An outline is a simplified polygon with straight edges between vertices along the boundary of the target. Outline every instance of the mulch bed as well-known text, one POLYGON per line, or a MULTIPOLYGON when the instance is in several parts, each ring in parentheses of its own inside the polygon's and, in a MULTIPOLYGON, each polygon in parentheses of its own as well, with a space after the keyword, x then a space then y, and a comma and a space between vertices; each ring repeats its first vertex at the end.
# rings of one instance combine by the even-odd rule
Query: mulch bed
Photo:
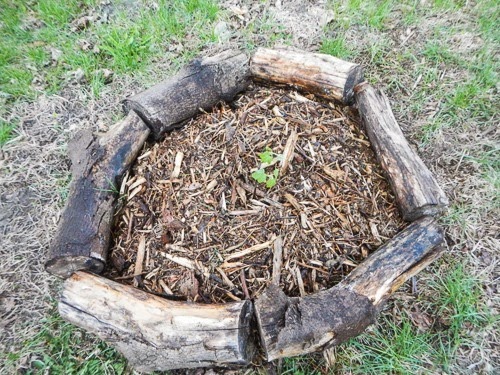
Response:
POLYGON ((310 294, 335 285, 370 254, 404 227, 388 185, 376 160, 354 110, 280 88, 253 87, 229 105, 222 105, 189 121, 183 128, 168 134, 164 140, 144 149, 130 172, 126 175, 120 188, 121 206, 116 216, 108 277, 170 298, 208 303, 218 303, 257 297, 271 280, 273 272, 273 254, 283 252, 279 276, 281 288, 290 296, 310 294), (273 187, 265 187, 273 184, 274 172, 279 174, 273 187), (282 170, 282 163, 288 164, 288 169, 282 170), (260 184, 255 178, 267 180, 260 184))

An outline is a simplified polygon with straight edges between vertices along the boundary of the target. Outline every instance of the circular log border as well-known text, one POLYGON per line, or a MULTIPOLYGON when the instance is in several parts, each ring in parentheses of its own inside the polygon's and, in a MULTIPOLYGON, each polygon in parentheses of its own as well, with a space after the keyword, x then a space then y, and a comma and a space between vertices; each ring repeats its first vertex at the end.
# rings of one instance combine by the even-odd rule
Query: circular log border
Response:
POLYGON ((79 132, 69 146, 73 177, 67 202, 51 245, 46 267, 48 272, 66 279, 59 303, 59 312, 63 318, 95 334, 117 348, 137 370, 146 372, 180 368, 250 364, 257 346, 261 346, 267 361, 318 351, 340 343, 360 333, 373 322, 384 301, 407 280, 440 256, 443 251, 443 232, 434 217, 444 212, 449 202, 432 174, 406 140, 395 118, 386 95, 364 81, 362 67, 327 55, 288 49, 259 49, 250 57, 238 51, 227 51, 211 57, 195 60, 175 76, 145 91, 124 100, 125 118, 99 138, 87 131, 79 132), (114 186, 130 166, 149 137, 157 139, 199 113, 200 109, 208 110, 221 101, 232 101, 236 95, 247 88, 251 80, 283 84, 347 105, 356 104, 370 142, 390 184, 403 218, 412 223, 371 255, 340 283, 330 289, 303 297, 288 297, 273 283, 254 301, 209 305, 173 301, 100 277, 107 258, 116 193, 114 186))

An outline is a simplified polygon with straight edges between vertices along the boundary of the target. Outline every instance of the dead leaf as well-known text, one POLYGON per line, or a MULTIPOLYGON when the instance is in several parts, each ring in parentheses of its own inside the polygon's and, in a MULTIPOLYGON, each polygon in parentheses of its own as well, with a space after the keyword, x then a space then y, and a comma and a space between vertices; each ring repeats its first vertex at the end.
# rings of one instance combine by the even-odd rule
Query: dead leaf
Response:
POLYGON ((433 320, 430 315, 423 312, 417 307, 412 311, 410 313, 410 317, 412 321, 417 327, 420 330, 425 332, 426 331, 433 325, 433 320))

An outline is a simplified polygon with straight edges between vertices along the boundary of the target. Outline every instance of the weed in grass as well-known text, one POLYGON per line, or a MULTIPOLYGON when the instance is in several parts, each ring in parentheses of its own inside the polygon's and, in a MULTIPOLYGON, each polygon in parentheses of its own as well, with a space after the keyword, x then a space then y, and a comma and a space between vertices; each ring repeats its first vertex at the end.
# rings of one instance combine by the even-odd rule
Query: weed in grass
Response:
POLYGON ((356 374, 413 374, 425 371, 429 356, 432 352, 431 339, 431 334, 418 331, 407 316, 403 315, 400 323, 393 322, 388 316, 382 318, 379 326, 357 338, 351 340, 339 348, 339 357, 348 356, 354 360, 343 370, 349 370, 356 374))
POLYGON ((5 369, 15 369, 21 373, 31 374, 40 373, 92 375, 97 374, 122 374, 126 367, 126 361, 115 350, 99 340, 87 334, 62 320, 58 315, 54 314, 43 320, 41 328, 37 334, 25 343, 21 351, 10 353, 0 353, 0 358, 5 357, 5 369))
POLYGON ((443 367, 447 370, 453 360, 457 349, 462 345, 467 344, 469 337, 469 332, 472 328, 479 329, 485 329, 489 325, 493 323, 494 319, 481 303, 481 294, 480 281, 465 271, 465 265, 461 264, 456 264, 442 277, 438 277, 428 285, 435 290, 434 299, 434 303, 438 308, 437 314, 440 318, 440 322, 444 329, 436 335, 436 355, 439 359, 443 367))
POLYGON ((130 72, 138 69, 148 55, 150 55, 151 43, 151 37, 135 27, 128 25, 124 27, 113 27, 108 30, 104 36, 99 48, 103 51, 105 56, 111 60, 107 65, 113 70, 120 72, 130 72))
POLYGON ((393 8, 393 0, 373 1, 349 0, 344 3, 337 1, 331 1, 330 6, 334 11, 336 13, 343 18, 348 18, 349 22, 344 24, 344 26, 348 26, 350 24, 362 24, 367 25, 377 30, 383 30, 390 15, 393 8))
POLYGON ((456 10, 460 9, 465 5, 466 1, 464 0, 434 0, 433 2, 433 6, 435 9, 442 10, 456 10))
POLYGON ((4 145, 10 138, 12 130, 13 130, 13 125, 8 123, 1 120, 0 121, 0 146, 4 145))
POLYGON ((343 59, 347 59, 353 56, 354 52, 348 47, 346 43, 345 38, 341 37, 336 37, 334 38, 328 38, 323 40, 320 48, 320 52, 331 55, 338 58, 343 59))

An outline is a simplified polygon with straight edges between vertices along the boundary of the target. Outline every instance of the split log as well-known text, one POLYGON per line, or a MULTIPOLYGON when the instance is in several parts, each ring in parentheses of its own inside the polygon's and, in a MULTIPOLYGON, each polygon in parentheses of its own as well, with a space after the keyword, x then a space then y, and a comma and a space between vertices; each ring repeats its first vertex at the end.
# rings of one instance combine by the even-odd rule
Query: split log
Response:
POLYGON ((44 264, 47 271, 62 278, 68 278, 74 271, 83 270, 99 273, 103 270, 107 255, 116 194, 117 179, 127 170, 136 157, 150 133, 149 129, 135 113, 131 112, 126 118, 116 124, 102 137, 97 137, 89 131, 80 131, 69 145, 69 152, 72 163, 72 180, 68 200, 59 222, 56 234, 51 244, 48 261, 44 264))
POLYGON ((166 132, 180 126, 183 121, 191 118, 199 113, 200 109, 208 110, 221 101, 231 102, 237 94, 246 89, 250 81, 248 58, 245 54, 235 51, 226 51, 215 56, 196 60, 176 75, 156 85, 145 91, 124 100, 123 104, 126 111, 135 110, 151 129, 155 138, 159 139, 166 132))
POLYGON ((250 321, 253 311, 252 302, 246 301, 217 305, 206 305, 168 300, 132 287, 120 284, 102 277, 82 272, 78 272, 64 282, 62 296, 59 305, 59 312, 64 319, 95 334, 119 350, 136 370, 144 372, 161 371, 171 369, 231 365, 247 365, 252 356, 254 347, 250 338, 250 321))
POLYGON ((263 348, 268 361, 281 358, 305 354, 337 345, 362 332, 368 325, 372 324, 383 302, 402 284, 436 259, 444 249, 439 246, 443 240, 443 234, 437 223, 431 217, 425 217, 413 223, 369 257, 342 282, 331 289, 301 298, 287 296, 275 285, 270 285, 254 304, 263 348))
POLYGON ((275 49, 259 48, 251 58, 250 67, 252 75, 257 79, 295 86, 305 91, 313 93, 324 98, 338 101, 344 104, 351 104, 353 100, 353 88, 359 83, 363 81, 363 70, 360 65, 344 61, 329 55, 284 49, 275 49))
POLYGON ((413 221, 423 216, 440 214, 447 208, 448 200, 432 174, 415 151, 411 149, 400 128, 392 112, 389 101, 385 94, 366 83, 362 83, 355 88, 356 99, 361 117, 370 141, 378 159, 388 178, 404 220, 413 221))

